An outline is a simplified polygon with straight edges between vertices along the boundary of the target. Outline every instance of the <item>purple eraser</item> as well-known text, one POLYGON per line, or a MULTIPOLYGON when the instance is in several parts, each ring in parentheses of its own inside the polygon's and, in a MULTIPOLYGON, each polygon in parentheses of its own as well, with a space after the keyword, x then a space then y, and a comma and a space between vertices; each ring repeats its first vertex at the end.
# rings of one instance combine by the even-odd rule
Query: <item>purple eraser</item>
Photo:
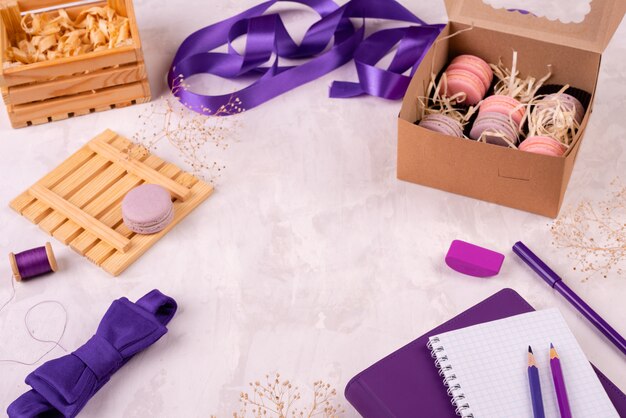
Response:
POLYGON ((451 244, 445 259, 447 265, 454 270, 461 273, 477 277, 490 277, 498 274, 500 270, 505 257, 503 254, 459 240, 454 240, 451 244))

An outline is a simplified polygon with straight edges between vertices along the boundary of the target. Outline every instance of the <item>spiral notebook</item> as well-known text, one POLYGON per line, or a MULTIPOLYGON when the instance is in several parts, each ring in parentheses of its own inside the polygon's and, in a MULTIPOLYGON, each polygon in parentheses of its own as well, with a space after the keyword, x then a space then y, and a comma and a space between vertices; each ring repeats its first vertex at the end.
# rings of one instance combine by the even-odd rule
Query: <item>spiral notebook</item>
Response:
POLYGON ((544 406, 546 417, 560 417, 549 365, 549 347, 552 342, 558 350, 565 378, 569 400, 573 416, 619 418, 618 414, 597 376, 559 311, 554 308, 522 314, 429 337, 428 346, 442 375, 458 414, 463 417, 510 417, 533 416, 527 377, 527 347, 532 346, 539 369, 544 406))
MULTIPOLYGON (((345 397, 363 418, 416 418, 421 417, 456 418, 454 409, 447 394, 427 346, 429 336, 441 334, 446 332, 534 311, 531 305, 512 289, 507 288, 501 290, 422 335, 361 371, 348 382, 345 389, 345 397)), ((591 365, 620 416, 626 417, 626 395, 602 373, 591 365)))

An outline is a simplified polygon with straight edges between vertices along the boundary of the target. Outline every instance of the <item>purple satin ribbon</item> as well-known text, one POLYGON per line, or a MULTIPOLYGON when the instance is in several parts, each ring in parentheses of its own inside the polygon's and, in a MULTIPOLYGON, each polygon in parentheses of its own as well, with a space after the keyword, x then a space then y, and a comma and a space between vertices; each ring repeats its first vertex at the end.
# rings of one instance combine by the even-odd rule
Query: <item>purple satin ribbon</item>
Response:
POLYGON ((301 43, 297 45, 287 31, 279 13, 263 14, 273 5, 287 0, 269 0, 235 16, 197 31, 184 40, 176 54, 167 77, 171 91, 185 106, 200 113, 226 115, 234 113, 229 111, 234 99, 238 99, 236 106, 248 110, 301 85, 323 76, 354 58, 359 82, 333 82, 330 91, 330 97, 345 98, 366 94, 388 99, 402 98, 418 65, 445 25, 428 25, 394 0, 352 0, 340 7, 331 0, 291 0, 311 8, 320 15, 320 19, 309 27, 301 43), (198 94, 181 87, 183 80, 193 74, 207 73, 226 78, 239 78, 252 75, 259 76, 252 84, 232 94, 211 96, 198 94), (349 18, 371 18, 410 22, 419 25, 378 31, 364 39, 364 25, 357 29, 349 18), (375 64, 396 45, 397 51, 388 69, 377 68, 375 64), (279 58, 311 58, 300 66, 279 66, 279 58), (232 45, 236 38, 247 35, 245 53, 239 54, 232 45), (226 53, 210 52, 226 43, 229 49, 226 53), (402 75, 411 68, 410 76, 402 75), (268 66, 273 54, 276 58, 268 66), (332 47, 325 50, 332 41, 332 47))

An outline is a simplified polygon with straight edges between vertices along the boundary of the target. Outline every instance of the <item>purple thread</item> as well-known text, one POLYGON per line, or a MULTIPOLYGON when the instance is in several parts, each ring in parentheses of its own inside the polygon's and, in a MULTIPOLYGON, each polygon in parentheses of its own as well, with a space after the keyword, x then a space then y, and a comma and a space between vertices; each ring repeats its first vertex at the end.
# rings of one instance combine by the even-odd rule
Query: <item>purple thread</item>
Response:
POLYGON ((41 275, 52 271, 45 246, 43 246, 15 254, 15 257, 20 276, 25 279, 41 275))

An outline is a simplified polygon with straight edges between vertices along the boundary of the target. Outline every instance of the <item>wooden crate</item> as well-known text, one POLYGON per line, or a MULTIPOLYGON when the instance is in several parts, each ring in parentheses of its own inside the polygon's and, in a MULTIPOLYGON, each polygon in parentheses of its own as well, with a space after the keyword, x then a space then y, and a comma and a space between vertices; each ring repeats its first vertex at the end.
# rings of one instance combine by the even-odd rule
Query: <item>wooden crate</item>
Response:
POLYGON ((2 61, 0 68, 0 86, 11 124, 15 128, 38 124, 149 101, 151 95, 138 30, 131 0, 110 0, 65 8, 71 18, 84 9, 89 7, 109 5, 120 14, 129 18, 133 44, 77 56, 12 67, 4 68, 6 57, 5 51, 16 34, 23 31, 20 25, 21 12, 62 5, 69 0, 0 0, 0 57, 2 61))
POLYGON ((183 171, 176 166, 148 153, 144 153, 139 156, 126 151, 131 141, 107 130, 89 142, 52 171, 11 202, 11 207, 43 230, 82 255, 114 276, 118 275, 138 258, 202 202, 209 197, 213 190, 212 186, 183 171), (162 232, 150 235, 137 234, 129 230, 122 221, 121 202, 127 192, 146 182, 160 185, 168 189, 173 198, 174 220, 162 232))

